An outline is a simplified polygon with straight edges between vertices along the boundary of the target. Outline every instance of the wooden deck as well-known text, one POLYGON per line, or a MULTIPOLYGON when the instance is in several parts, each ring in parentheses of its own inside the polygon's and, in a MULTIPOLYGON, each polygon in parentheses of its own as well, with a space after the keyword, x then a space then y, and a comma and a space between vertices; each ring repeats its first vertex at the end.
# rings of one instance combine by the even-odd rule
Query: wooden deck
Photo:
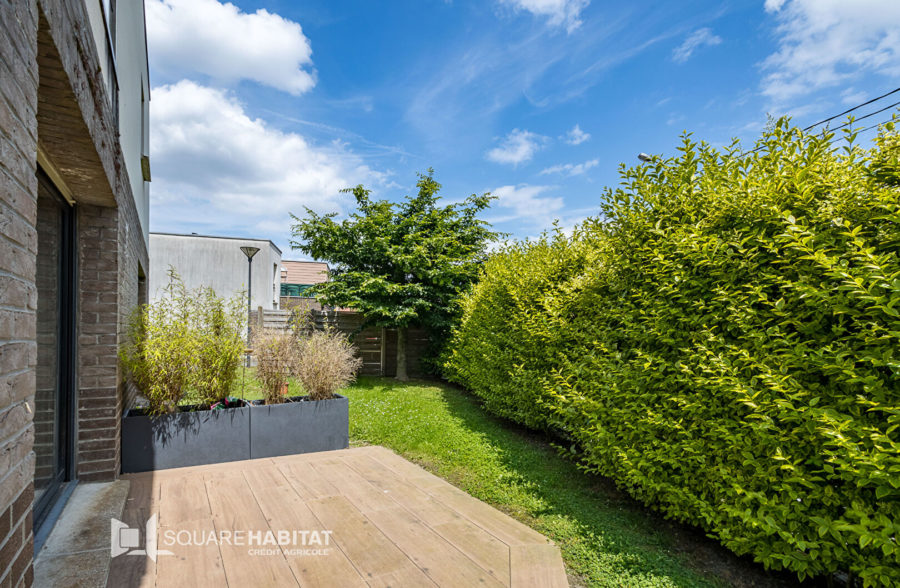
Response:
POLYGON ((200 588, 210 586, 250 587, 281 586, 416 586, 530 586, 546 588, 568 585, 559 549, 540 534, 384 448, 375 446, 338 451, 237 462, 122 476, 131 483, 122 521, 143 531, 146 521, 158 513, 157 550, 170 550, 174 555, 159 555, 155 561, 143 555, 124 554, 112 559, 107 587, 147 586, 200 588), (280 531, 309 531, 306 535, 295 533, 283 545, 271 544, 280 531))

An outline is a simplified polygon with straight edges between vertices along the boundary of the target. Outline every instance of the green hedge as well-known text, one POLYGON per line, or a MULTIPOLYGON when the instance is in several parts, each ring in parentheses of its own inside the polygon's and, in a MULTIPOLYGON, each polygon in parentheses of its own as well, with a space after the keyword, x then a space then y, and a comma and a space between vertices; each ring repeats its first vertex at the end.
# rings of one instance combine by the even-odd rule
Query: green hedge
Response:
POLYGON ((623 170, 621 187, 605 192, 601 220, 590 220, 569 238, 560 234, 502 249, 484 268, 481 283, 469 294, 446 361, 446 375, 481 396, 490 410, 536 428, 554 428, 577 441, 587 467, 613 479, 637 498, 680 520, 701 526, 738 554, 750 554, 769 567, 790 569, 802 577, 849 570, 870 585, 900 584, 900 274, 900 140, 890 124, 872 149, 860 149, 847 140, 838 150, 825 138, 806 135, 781 120, 764 134, 754 151, 742 156, 736 144, 720 151, 686 138, 678 156, 623 170))

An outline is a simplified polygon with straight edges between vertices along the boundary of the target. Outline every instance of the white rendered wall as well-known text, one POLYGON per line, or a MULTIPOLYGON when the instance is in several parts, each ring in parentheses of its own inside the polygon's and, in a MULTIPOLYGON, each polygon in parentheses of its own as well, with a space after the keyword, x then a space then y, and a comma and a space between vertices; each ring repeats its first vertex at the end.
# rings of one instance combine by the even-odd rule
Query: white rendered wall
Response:
POLYGON ((121 147, 145 242, 149 245, 149 182, 145 181, 141 161, 143 155, 149 155, 149 107, 150 93, 145 31, 144 4, 141 0, 119 0, 116 5, 116 58, 119 87, 119 127, 121 147))
POLYGON ((150 233, 150 248, 149 295, 151 302, 164 294, 163 290, 169 282, 169 267, 173 266, 189 289, 204 286, 213 288, 219 296, 229 296, 242 291, 246 300, 248 262, 240 246, 254 246, 261 250, 253 257, 252 288, 252 309, 261 306, 265 309, 277 308, 280 291, 280 275, 281 253, 269 240, 261 240, 150 233))

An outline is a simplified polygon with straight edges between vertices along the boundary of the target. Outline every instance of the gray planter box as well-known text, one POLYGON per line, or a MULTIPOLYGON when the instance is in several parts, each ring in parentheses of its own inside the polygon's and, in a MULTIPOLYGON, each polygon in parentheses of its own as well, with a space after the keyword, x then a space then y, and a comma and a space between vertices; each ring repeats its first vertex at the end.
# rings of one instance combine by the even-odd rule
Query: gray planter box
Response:
POLYGON ((259 405, 219 410, 205 410, 150 417, 129 410, 124 417, 122 424, 122 473, 131 473, 259 458, 342 449, 349 447, 349 398, 337 395, 329 400, 311 401, 301 399, 277 405, 259 405))
POLYGON ((349 399, 339 394, 328 400, 311 401, 299 399, 282 404, 251 407, 250 438, 250 450, 251 458, 259 458, 343 449, 349 447, 349 399))
POLYGON ((206 410, 162 415, 151 417, 129 411, 122 420, 122 473, 130 473, 250 459, 250 423, 252 407, 245 407, 220 410, 206 410))

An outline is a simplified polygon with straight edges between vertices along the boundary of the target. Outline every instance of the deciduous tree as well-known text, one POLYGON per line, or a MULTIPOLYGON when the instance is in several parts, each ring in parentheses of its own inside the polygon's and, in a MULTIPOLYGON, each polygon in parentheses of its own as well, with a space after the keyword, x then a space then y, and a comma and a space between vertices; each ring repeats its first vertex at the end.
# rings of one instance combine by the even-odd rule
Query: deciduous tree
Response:
POLYGON ((398 333, 397 380, 407 380, 406 343, 407 328, 411 325, 420 325, 426 328, 433 341, 440 341, 458 314, 457 299, 477 277, 478 269, 486 257, 488 245, 499 236, 477 215, 488 207, 493 198, 488 194, 468 196, 463 202, 441 205, 438 192, 442 186, 433 179, 433 169, 426 174, 419 174, 418 193, 398 203, 370 198, 371 191, 360 185, 345 191, 353 194, 358 208, 346 218, 338 221, 336 213, 321 215, 307 208, 305 218, 294 217, 292 247, 330 265, 330 280, 315 287, 312 292, 326 304, 350 307, 362 313, 369 325, 396 328, 398 333))

